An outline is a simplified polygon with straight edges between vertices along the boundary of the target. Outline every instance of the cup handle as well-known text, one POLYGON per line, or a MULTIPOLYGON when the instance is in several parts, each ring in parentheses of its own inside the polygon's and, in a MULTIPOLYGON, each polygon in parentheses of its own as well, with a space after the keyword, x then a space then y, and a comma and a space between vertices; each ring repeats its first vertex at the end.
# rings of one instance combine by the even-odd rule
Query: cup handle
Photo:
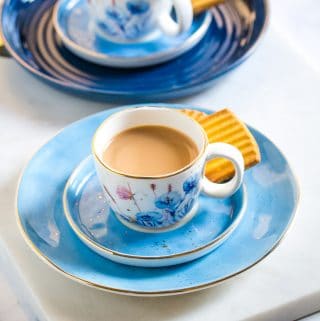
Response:
POLYGON ((174 36, 178 35, 184 31, 188 30, 191 26, 193 18, 193 13, 192 4, 190 0, 172 0, 173 6, 174 6, 177 18, 177 22, 173 20, 171 16, 170 17, 170 12, 166 12, 162 14, 158 17, 158 22, 159 26, 165 34, 170 36, 174 36))
POLYGON ((233 194, 238 190, 241 185, 243 180, 244 170, 244 160, 242 155, 240 151, 236 148, 229 144, 223 143, 214 143, 209 145, 207 151, 207 155, 206 159, 207 161, 211 160, 215 158, 225 158, 231 161, 235 168, 235 174, 233 178, 229 181, 225 183, 220 184, 214 183, 210 181, 205 177, 203 178, 202 183, 202 191, 210 196, 218 198, 222 198, 227 197, 233 194))

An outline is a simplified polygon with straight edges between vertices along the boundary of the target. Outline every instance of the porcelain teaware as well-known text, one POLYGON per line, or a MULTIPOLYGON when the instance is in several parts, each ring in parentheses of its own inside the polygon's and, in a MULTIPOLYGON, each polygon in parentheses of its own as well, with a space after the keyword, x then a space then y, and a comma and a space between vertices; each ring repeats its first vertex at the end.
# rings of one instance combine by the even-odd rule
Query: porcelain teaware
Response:
POLYGON ((241 185, 244 171, 244 163, 242 155, 239 150, 232 146, 224 143, 209 144, 206 133, 196 121, 176 110, 158 107, 142 107, 124 110, 114 114, 102 123, 95 133, 92 144, 92 150, 98 175, 108 203, 122 223, 135 230, 146 232, 161 232, 177 228, 187 222, 196 214, 198 206, 198 198, 201 191, 213 197, 223 198, 234 194, 241 185), (129 128, 143 125, 159 125, 171 127, 183 133, 194 140, 198 148, 198 155, 192 162, 175 172, 160 176, 136 176, 116 171, 102 161, 102 156, 106 147, 115 135, 129 128), (223 184, 217 184, 209 181, 204 175, 204 168, 207 161, 217 157, 227 158, 232 162, 235 168, 235 176, 230 181, 223 184))

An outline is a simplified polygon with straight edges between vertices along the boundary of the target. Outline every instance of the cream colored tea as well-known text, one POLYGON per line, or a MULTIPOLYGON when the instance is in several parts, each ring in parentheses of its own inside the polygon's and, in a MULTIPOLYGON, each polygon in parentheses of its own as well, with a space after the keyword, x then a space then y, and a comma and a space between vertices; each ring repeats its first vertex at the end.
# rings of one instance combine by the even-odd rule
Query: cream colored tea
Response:
POLYGON ((176 171, 184 167, 193 161, 198 156, 198 149, 194 141, 183 133, 169 127, 153 125, 141 126, 128 129, 115 136, 104 152, 103 155, 103 161, 106 165, 114 170, 130 175, 141 176, 156 176, 168 174, 176 171))

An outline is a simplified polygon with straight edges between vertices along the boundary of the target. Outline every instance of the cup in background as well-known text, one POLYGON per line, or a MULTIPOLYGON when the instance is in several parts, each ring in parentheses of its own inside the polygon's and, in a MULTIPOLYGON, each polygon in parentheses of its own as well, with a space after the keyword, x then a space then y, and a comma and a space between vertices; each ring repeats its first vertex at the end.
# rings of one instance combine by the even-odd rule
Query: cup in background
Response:
POLYGON ((172 36, 176 36, 190 28, 193 18, 193 13, 191 0, 89 0, 90 13, 90 23, 91 29, 99 35, 108 40, 121 43, 143 41, 149 38, 151 34, 159 28, 166 34, 172 36), (170 16, 173 7, 176 14, 176 21, 170 16))

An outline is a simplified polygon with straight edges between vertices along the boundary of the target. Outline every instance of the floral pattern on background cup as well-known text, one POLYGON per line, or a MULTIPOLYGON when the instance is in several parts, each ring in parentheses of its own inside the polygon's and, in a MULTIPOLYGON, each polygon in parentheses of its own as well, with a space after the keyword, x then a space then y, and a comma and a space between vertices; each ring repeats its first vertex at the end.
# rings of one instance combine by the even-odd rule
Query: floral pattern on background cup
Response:
POLYGON ((192 21, 192 6, 190 0, 88 0, 90 10, 91 28, 99 35, 109 40, 117 42, 125 42, 140 41, 156 30, 158 25, 166 34, 174 36, 190 28, 192 21), (179 18, 176 23, 170 16, 170 13, 173 5, 179 18))
POLYGON ((196 214, 198 205, 198 198, 201 190, 213 197, 226 197, 232 195, 240 186, 242 182, 244 167, 242 155, 235 147, 222 143, 208 144, 206 133, 196 121, 176 110, 166 108, 150 107, 142 107, 131 109, 126 109, 114 114, 102 123, 96 132, 93 139, 92 148, 97 173, 108 203, 119 220, 128 227, 142 232, 161 232, 177 228, 187 222, 196 214), (102 160, 103 152, 114 136, 131 127, 151 124, 171 127, 182 132, 192 138, 198 147, 199 155, 189 164, 176 172, 154 177, 145 177, 130 175, 116 171, 104 164, 102 160), (206 161, 216 157, 224 157, 233 162, 237 173, 232 180, 224 184, 215 184, 206 179, 203 174, 206 161))
POLYGON ((150 31, 152 26, 150 5, 145 1, 141 1, 135 2, 131 1, 127 1, 124 6, 116 5, 116 0, 112 0, 112 5, 106 8, 105 12, 105 16, 103 20, 99 20, 97 23, 98 28, 104 33, 112 37, 122 37, 128 40, 136 39, 146 34, 150 31))

